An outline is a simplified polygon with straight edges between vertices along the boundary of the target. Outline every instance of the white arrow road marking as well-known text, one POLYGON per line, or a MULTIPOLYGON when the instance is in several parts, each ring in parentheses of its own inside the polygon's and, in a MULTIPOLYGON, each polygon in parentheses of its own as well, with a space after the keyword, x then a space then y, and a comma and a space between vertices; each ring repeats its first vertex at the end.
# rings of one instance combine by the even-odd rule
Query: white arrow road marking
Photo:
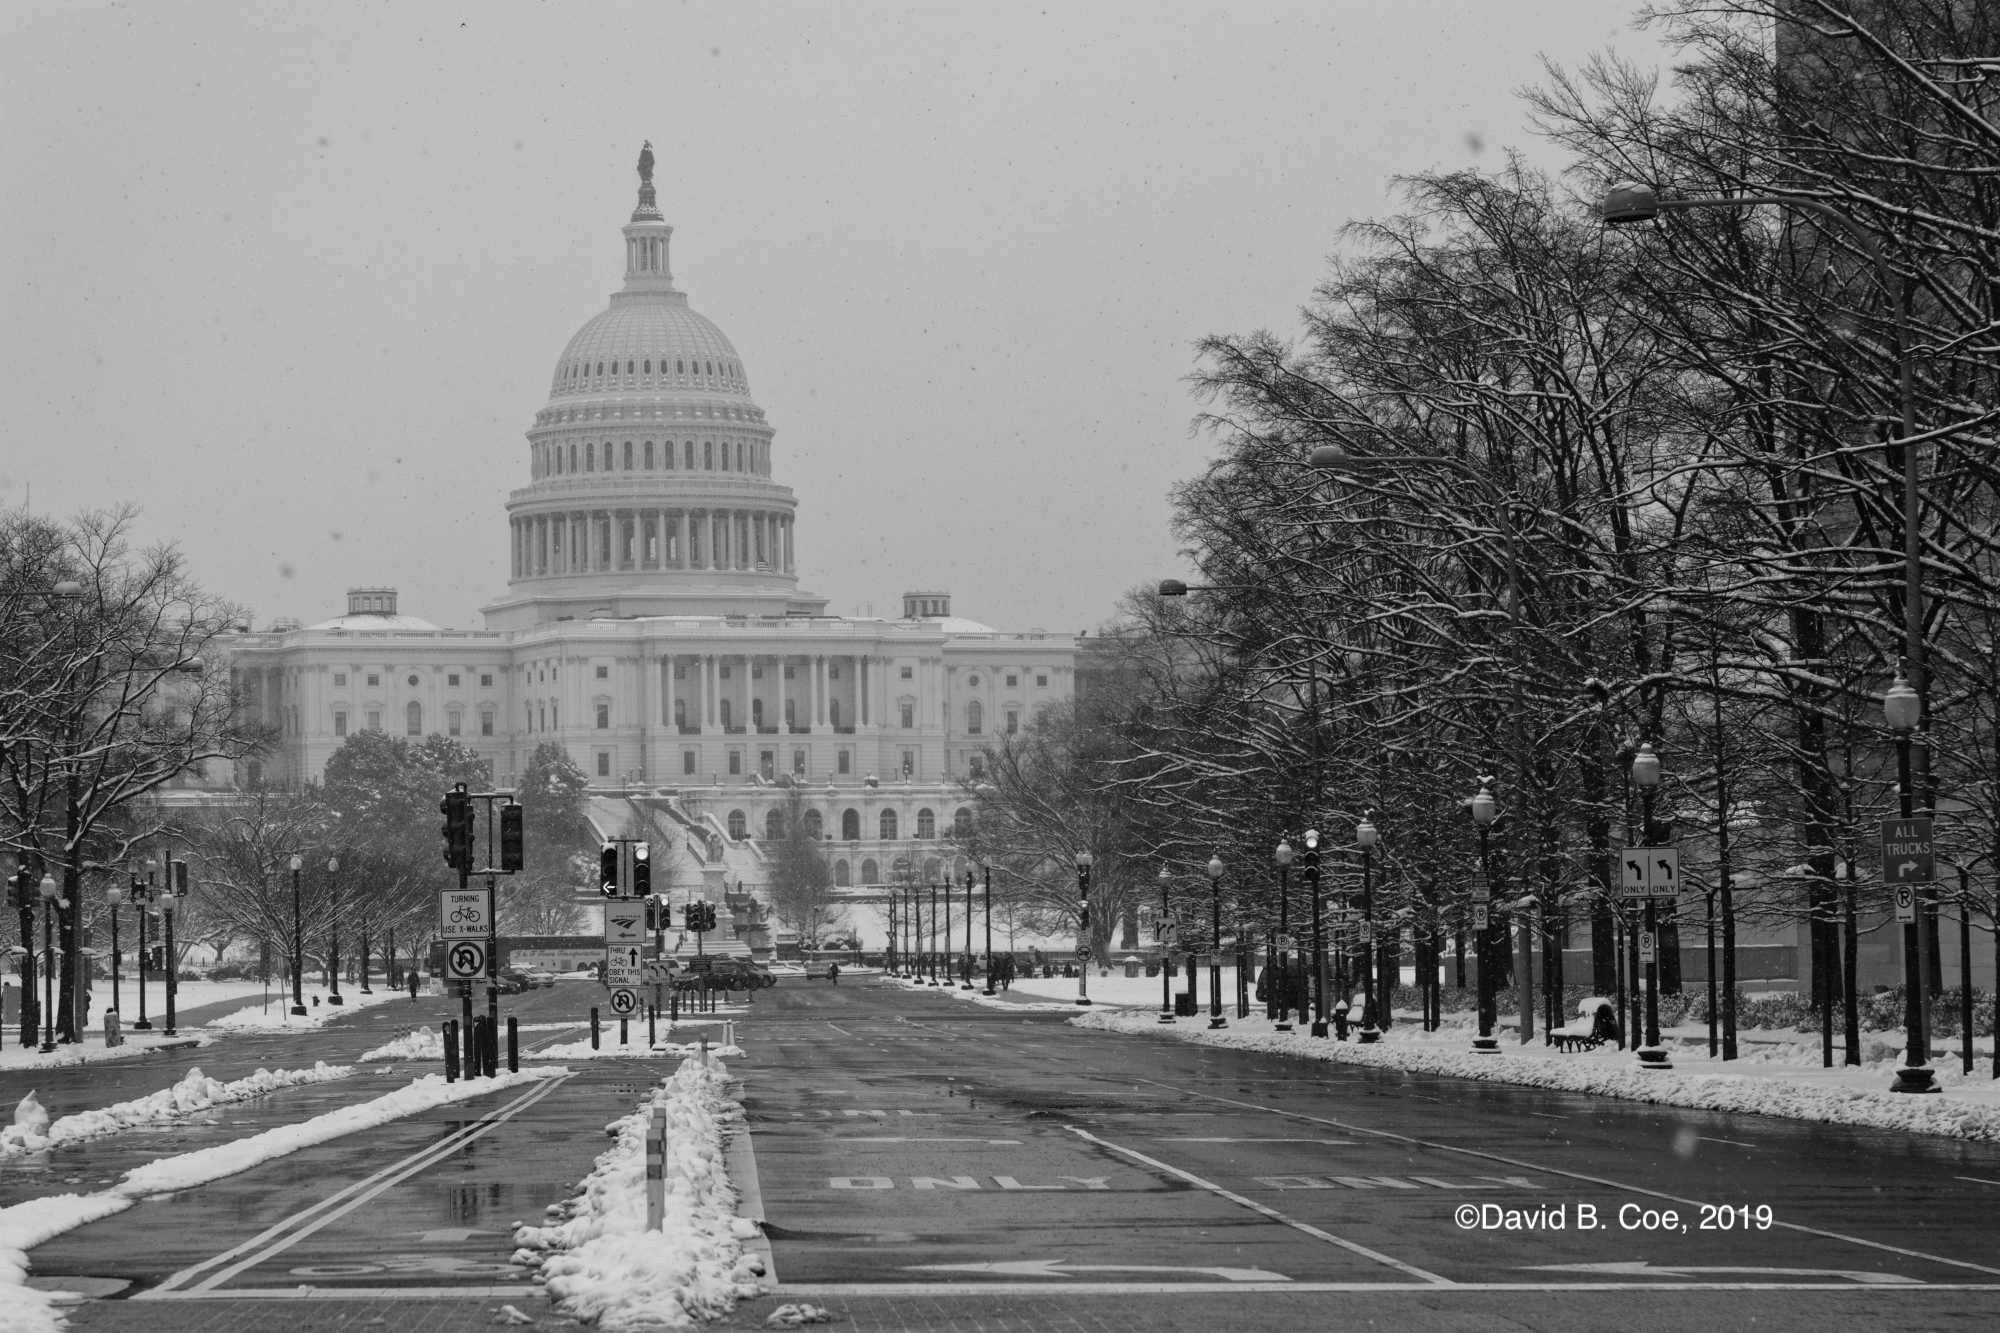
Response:
POLYGON ((1866 1271, 1772 1267, 1653 1265, 1641 1261, 1545 1265, 1527 1267, 1523 1271, 1581 1272, 1637 1276, 1657 1276, 1671 1277, 1710 1274, 1758 1275, 1804 1277, 1835 1277, 1869 1285, 1926 1285, 1918 1279, 1896 1274, 1866 1271))
POLYGON ((906 1271, 982 1272, 1002 1276, 1058 1278, 1084 1272, 1136 1272, 1210 1274, 1231 1282, 1285 1282, 1291 1280, 1284 1275, 1253 1268, 1072 1264, 1062 1259, 907 1266, 906 1271))
POLYGON ((461 1243, 475 1236, 483 1236, 503 1234, 491 1231, 460 1228, 453 1228, 404 1233, 401 1234, 417 1236, 421 1243, 461 1243))

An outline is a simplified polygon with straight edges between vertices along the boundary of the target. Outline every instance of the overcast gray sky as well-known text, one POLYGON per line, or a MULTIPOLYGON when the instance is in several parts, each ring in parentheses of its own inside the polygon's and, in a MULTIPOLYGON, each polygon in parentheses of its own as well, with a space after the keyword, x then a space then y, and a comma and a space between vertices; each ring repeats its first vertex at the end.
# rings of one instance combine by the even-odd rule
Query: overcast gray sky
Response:
POLYGON ((904 588, 949 588, 959 613, 1007 628, 1097 626, 1127 587, 1179 570, 1167 529, 1167 487, 1202 466, 1210 444, 1190 435, 1192 344, 1208 332, 1289 331, 1345 220, 1394 211, 1393 174, 1499 164, 1507 147, 1559 166, 1529 135, 1516 90, 1541 79, 1540 56, 1571 65, 1608 46, 1651 66, 1664 57, 1623 0, 1371 0, 1367 3, 930 4, 236 5, 10 4, 4 69, 4 415, 0 502, 65 513, 128 499, 144 507, 143 535, 180 541, 203 583, 269 617, 337 615, 349 584, 394 583, 406 612, 463 628, 506 586, 504 494, 527 480, 526 432, 565 342, 619 284, 640 141, 653 140, 678 285, 733 338, 776 434, 774 473, 798 492, 801 581, 841 612, 897 613, 904 588))

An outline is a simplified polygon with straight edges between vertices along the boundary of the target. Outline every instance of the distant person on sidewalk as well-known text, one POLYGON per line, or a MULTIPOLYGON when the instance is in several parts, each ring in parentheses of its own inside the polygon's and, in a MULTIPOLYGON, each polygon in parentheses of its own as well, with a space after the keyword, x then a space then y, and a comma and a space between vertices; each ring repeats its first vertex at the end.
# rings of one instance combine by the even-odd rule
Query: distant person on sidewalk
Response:
POLYGON ((410 999, 413 1003, 417 1000, 419 987, 419 980, 417 968, 413 967, 408 971, 408 986, 410 999))
POLYGON ((832 984, 837 985, 840 970, 837 962, 830 962, 828 966, 828 979, 832 984))
POLYGON ((1333 1018, 1336 1030, 1337 1040, 1346 1042, 1349 1023, 1350 1000, 1342 996, 1335 1005, 1333 1012, 1333 1018))

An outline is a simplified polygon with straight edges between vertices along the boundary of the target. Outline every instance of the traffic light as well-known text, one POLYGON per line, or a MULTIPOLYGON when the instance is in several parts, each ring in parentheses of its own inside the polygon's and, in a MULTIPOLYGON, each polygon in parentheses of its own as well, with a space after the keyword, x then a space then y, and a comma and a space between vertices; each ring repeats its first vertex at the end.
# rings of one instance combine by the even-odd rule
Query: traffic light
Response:
POLYGON ((522 871, 524 864, 524 844, 523 807, 511 801, 501 807, 499 814, 500 822, 501 870, 509 873, 522 871))
POLYGON ((188 893, 188 863, 184 860, 168 862, 171 869, 170 880, 172 891, 176 897, 185 897, 188 893))
POLYGON ((632 892, 634 896, 649 897, 652 891, 652 884, 649 843, 641 841, 633 844, 633 879, 632 892))
POLYGON ((8 880, 8 906, 14 910, 22 910, 31 906, 36 899, 38 892, 38 880, 31 866, 24 864, 8 880))
POLYGON ((715 906, 709 903, 691 901, 687 904, 685 913, 687 930, 699 933, 715 929, 717 918, 715 906))
POLYGON ((444 862, 453 869, 468 871, 473 867, 473 835, 471 805, 465 785, 461 783, 446 794, 438 809, 446 817, 440 831, 446 845, 444 862))
POLYGON ((654 899, 647 897, 644 904, 645 918, 644 929, 648 932, 655 932, 662 928, 659 923, 659 905, 654 899))
POLYGON ((619 891, 618 874, 619 844, 608 842, 602 845, 600 857, 600 870, 601 892, 605 897, 617 897, 619 891))

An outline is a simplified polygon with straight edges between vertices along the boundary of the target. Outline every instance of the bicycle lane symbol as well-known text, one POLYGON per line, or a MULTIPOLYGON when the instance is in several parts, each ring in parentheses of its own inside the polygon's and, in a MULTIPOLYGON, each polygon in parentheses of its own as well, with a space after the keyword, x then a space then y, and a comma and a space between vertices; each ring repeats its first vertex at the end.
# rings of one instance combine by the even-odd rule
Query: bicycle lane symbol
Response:
POLYGON ((509 1263, 488 1262, 444 1256, 399 1255, 380 1257, 374 1262, 301 1266, 289 1270, 290 1275, 311 1278, 361 1277, 378 1274, 409 1275, 435 1274, 464 1277, 523 1277, 522 1270, 509 1263))

